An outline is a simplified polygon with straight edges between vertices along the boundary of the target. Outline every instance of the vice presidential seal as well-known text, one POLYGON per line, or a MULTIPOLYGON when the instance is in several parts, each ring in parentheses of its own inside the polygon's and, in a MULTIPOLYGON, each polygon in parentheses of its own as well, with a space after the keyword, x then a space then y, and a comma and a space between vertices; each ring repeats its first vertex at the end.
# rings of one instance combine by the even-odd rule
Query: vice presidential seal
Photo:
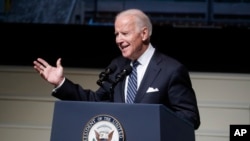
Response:
POLYGON ((82 141, 125 141, 125 135, 124 130, 122 126, 119 121, 115 118, 111 116, 106 114, 101 114, 103 115, 98 115, 90 119, 88 123, 85 126, 83 132, 83 136, 82 141))

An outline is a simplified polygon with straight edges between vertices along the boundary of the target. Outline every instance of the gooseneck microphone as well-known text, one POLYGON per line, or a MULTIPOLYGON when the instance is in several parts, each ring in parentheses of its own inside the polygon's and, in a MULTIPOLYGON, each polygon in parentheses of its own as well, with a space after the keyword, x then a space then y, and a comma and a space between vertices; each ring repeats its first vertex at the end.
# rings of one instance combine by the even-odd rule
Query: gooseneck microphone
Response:
POLYGON ((115 78, 114 83, 113 81, 111 88, 110 89, 112 92, 114 88, 117 84, 117 83, 121 81, 128 75, 132 72, 132 67, 129 65, 128 65, 123 68, 125 69, 121 69, 123 70, 115 76, 115 78))
POLYGON ((117 66, 111 64, 111 65, 106 68, 105 71, 101 72, 99 75, 99 79, 97 80, 97 84, 107 91, 108 92, 109 92, 110 99, 111 103, 114 99, 114 87, 128 75, 132 72, 132 67, 129 65, 125 66, 120 72, 115 75, 115 79, 114 80, 110 79, 110 75, 116 71, 117 67, 117 66))
POLYGON ((98 78, 97 83, 99 86, 103 86, 104 81, 108 81, 108 82, 112 83, 112 80, 109 79, 109 75, 111 74, 116 70, 117 66, 112 64, 108 66, 105 70, 105 71, 100 73, 99 76, 99 80, 98 78))

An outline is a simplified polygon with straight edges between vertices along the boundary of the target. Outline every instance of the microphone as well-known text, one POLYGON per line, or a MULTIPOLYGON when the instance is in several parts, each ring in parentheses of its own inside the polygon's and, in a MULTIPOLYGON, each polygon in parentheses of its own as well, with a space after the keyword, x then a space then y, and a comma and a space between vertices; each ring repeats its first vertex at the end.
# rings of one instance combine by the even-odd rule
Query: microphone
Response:
POLYGON ((109 79, 109 75, 112 74, 116 69, 118 67, 113 64, 109 65, 105 70, 105 71, 100 73, 99 76, 99 80, 97 80, 97 84, 100 86, 103 86, 104 81, 110 81, 108 82, 112 81, 109 79))
POLYGON ((121 81, 128 75, 132 72, 132 67, 130 65, 126 65, 128 66, 125 66, 123 70, 119 73, 116 75, 115 80, 112 84, 111 88, 110 88, 112 92, 114 88, 117 84, 117 83, 121 81))

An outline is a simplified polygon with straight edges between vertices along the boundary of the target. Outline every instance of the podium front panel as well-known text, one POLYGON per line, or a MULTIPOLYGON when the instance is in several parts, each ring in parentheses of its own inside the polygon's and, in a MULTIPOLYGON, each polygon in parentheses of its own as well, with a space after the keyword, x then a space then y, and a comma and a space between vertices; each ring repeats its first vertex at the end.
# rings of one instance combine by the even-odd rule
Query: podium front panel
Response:
MULTIPOLYGON (((115 122, 115 127, 122 128, 116 131, 120 137, 116 139, 114 137, 111 141, 167 141, 166 139, 172 141, 177 136, 171 132, 178 132, 178 136, 180 136, 179 133, 181 134, 178 129, 173 128, 181 128, 184 126, 183 131, 187 133, 184 137, 185 141, 194 141, 194 136, 192 127, 176 117, 175 115, 167 110, 161 105, 155 104, 135 104, 115 103, 93 102, 69 101, 56 101, 55 103, 54 112, 51 135, 51 141, 98 141, 96 137, 93 134, 89 135, 92 130, 96 131, 98 130, 99 137, 104 136, 102 137, 109 136, 103 131, 101 131, 101 127, 105 129, 102 125, 97 124, 100 118, 106 118, 115 122), (176 127, 174 122, 178 122, 176 127), (88 139, 85 138, 88 136, 88 139)), ((180 141, 182 140, 177 137, 176 141, 180 141)))

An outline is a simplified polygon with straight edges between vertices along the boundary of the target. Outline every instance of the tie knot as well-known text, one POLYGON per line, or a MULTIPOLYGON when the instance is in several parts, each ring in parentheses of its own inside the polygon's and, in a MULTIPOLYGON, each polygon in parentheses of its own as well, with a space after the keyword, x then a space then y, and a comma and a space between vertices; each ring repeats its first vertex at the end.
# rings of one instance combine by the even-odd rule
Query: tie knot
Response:
POLYGON ((139 65, 139 61, 135 60, 136 61, 133 61, 132 65, 133 63, 133 68, 135 68, 139 65))

